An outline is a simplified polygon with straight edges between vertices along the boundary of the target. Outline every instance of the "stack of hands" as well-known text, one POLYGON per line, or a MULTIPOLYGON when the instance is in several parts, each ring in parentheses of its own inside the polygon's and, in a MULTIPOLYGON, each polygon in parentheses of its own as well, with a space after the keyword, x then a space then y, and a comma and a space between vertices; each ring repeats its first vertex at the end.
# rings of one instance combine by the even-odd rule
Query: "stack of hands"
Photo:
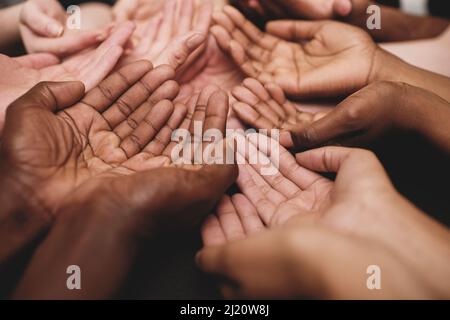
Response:
MULTIPOLYGON (((66 26, 68 16, 57 1, 30 0, 17 7, 17 28, 28 54, 20 57, 0 56, 0 138, 0 265, 5 265, 32 243, 39 243, 11 297, 18 298, 112 298, 127 278, 141 244, 165 233, 201 226, 204 247, 195 258, 201 270, 220 277, 223 296, 233 298, 450 298, 450 231, 409 202, 395 189, 378 158, 371 151, 357 148, 402 131, 423 136, 431 144, 450 156, 450 78, 411 65, 380 47, 375 40, 412 40, 440 35, 449 25, 444 19, 410 17, 393 9, 381 8, 387 28, 369 33, 365 29, 366 9, 372 2, 365 0, 239 0, 232 6, 216 7, 208 0, 121 0, 112 8, 103 8, 103 21, 85 21, 87 27, 75 31, 66 26), (195 152, 184 155, 181 164, 172 158, 178 142, 171 137, 176 129, 184 129, 195 142, 197 122, 204 131, 212 129, 226 137, 227 128, 279 129, 280 141, 257 132, 244 135, 233 152, 243 163, 221 164, 195 160, 197 144, 187 146, 195 152), (83 272, 83 290, 68 290, 66 268, 77 264, 83 272), (384 272, 381 290, 369 290, 366 284, 368 266, 376 264, 384 272), (333 108, 315 108, 304 102, 325 98, 341 101, 333 108), (274 175, 261 175, 262 165, 251 162, 253 153, 276 170, 274 175), (399 18, 403 25, 421 24, 418 33, 398 31, 399 18), (264 32, 241 13, 267 22, 264 32), (279 158, 261 140, 279 146, 279 158), (323 173, 336 174, 334 179, 325 178, 323 173), (238 193, 227 191, 235 183, 238 193)), ((202 142, 202 148, 221 146, 227 151, 232 144, 229 140, 202 142)))

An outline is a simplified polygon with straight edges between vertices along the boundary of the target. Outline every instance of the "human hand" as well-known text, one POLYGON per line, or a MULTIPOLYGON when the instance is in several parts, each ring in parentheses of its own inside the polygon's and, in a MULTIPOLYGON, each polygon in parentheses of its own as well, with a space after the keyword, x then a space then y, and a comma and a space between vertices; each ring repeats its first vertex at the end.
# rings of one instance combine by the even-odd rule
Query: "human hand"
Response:
POLYGON ((445 128, 445 124, 450 117, 449 105, 445 100, 434 94, 425 90, 402 83, 386 82, 375 82, 347 98, 334 109, 317 121, 305 126, 292 127, 289 134, 284 134, 280 139, 286 147, 293 147, 297 150, 305 150, 325 145, 337 144, 347 146, 360 146, 378 141, 391 134, 402 132, 414 132, 423 136, 443 150, 448 152, 450 148, 445 128))
POLYGON ((114 5, 112 10, 114 17, 115 21, 122 22, 128 20, 146 20, 161 10, 165 3, 165 0, 118 0, 114 5))
MULTIPOLYGON (((352 10, 353 4, 352 2, 361 2, 361 0, 320 0, 280 0, 276 1, 270 0, 235 0, 236 6, 250 10, 266 20, 289 18, 326 19, 330 19, 334 17, 345 17, 349 15, 352 10)), ((362 1, 369 2, 366 0, 362 0, 362 1)))
POLYGON ((276 129, 280 130, 280 142, 284 147, 292 147, 292 141, 289 132, 301 129, 320 119, 327 114, 327 110, 314 113, 300 110, 296 104, 286 99, 283 91, 278 85, 271 83, 263 85, 257 80, 252 78, 248 78, 243 81, 242 85, 234 88, 232 93, 236 101, 233 105, 233 109, 238 118, 246 124, 254 128, 268 130, 269 136, 272 129, 276 129))
POLYGON ((30 55, 17 58, 10 58, 6 56, 0 55, 0 66, 5 76, 0 81, 0 91, 2 95, 2 100, 0 106, 0 133, 2 129, 4 121, 4 115, 9 104, 30 89, 39 82, 44 81, 82 81, 87 91, 96 86, 115 66, 122 54, 123 48, 134 29, 134 25, 129 22, 121 25, 96 49, 81 53, 73 56, 59 64, 58 60, 55 56, 48 54, 30 55))
POLYGON ((450 256, 447 243, 450 235, 447 229, 429 218, 396 192, 379 162, 373 154, 364 150, 330 147, 309 151, 295 156, 298 164, 279 168, 282 175, 266 176, 253 175, 253 181, 247 183, 246 192, 223 200, 216 215, 209 218, 203 227, 203 238, 206 246, 198 256, 199 264, 204 271, 228 277, 231 284, 223 286, 225 296, 230 297, 289 298, 296 297, 329 298, 428 298, 448 296, 450 287, 438 280, 449 275, 445 267, 450 256), (368 290, 366 286, 366 269, 375 263, 383 270, 383 290, 368 290), (288 192, 298 197, 297 203, 290 200, 284 204, 284 214, 267 208, 277 208, 277 197, 286 196, 288 192), (321 193, 308 192, 313 184, 323 185, 329 192, 324 198, 321 193), (337 172, 336 181, 332 182, 313 172, 337 172), (292 178, 298 172, 298 179, 292 178), (424 261, 422 254, 428 256, 424 261))
POLYGON ((149 60, 155 65, 167 64, 177 69, 183 65, 185 68, 191 64, 201 52, 204 48, 204 44, 209 29, 211 18, 212 6, 209 1, 204 2, 198 9, 195 8, 193 0, 180 1, 174 0, 170 0, 166 4, 162 12, 149 20, 144 27, 138 28, 134 36, 134 42, 133 48, 127 50, 127 55, 122 59, 121 64, 126 64, 132 61, 143 59, 149 60), (196 22, 193 18, 196 12, 196 22))
POLYGON ((25 2, 20 14, 20 30, 23 42, 27 52, 32 53, 42 52, 51 53, 61 57, 76 53, 104 41, 108 36, 110 31, 110 27, 99 30, 84 31, 67 29, 66 22, 67 17, 64 8, 55 0, 30 0, 25 2))
MULTIPOLYGON (((59 210, 51 231, 35 254, 15 294, 16 298, 64 298, 100 299, 112 297, 126 277, 143 238, 152 238, 165 233, 195 227, 211 210, 226 190, 236 180, 237 168, 234 164, 206 164, 207 157, 197 161, 198 158, 184 156, 187 162, 179 163, 171 156, 175 146, 170 141, 174 128, 190 130, 196 126, 191 122, 199 120, 205 133, 211 128, 224 134, 228 109, 227 95, 216 87, 206 87, 198 97, 193 97, 189 112, 193 112, 186 116, 182 112, 177 112, 178 103, 166 124, 133 163, 139 167, 139 173, 135 172, 131 162, 128 166, 118 166, 110 171, 93 176, 74 189, 59 210), (83 269, 83 290, 69 290, 65 287, 67 265, 75 263, 83 269), (103 253, 92 260, 93 251, 103 253), (42 277, 42 270, 53 270, 42 277), (67 244, 62 250, 59 243, 67 244)), ((165 114, 173 111, 163 104, 162 109, 157 111, 159 104, 155 105, 141 125, 140 135, 137 128, 132 140, 137 147, 146 143, 141 140, 143 131, 153 131, 154 135, 158 124, 154 121, 165 114), (141 126, 147 122, 147 128, 141 126)), ((114 148, 115 141, 104 141, 103 149, 114 148)), ((129 105, 124 98, 120 105, 129 105)), ((202 143, 205 150, 211 143, 202 143)), ((126 92, 135 98, 136 92, 126 92)), ((194 129, 191 135, 198 134, 194 129)), ((188 148, 196 146, 188 144, 188 148)), ((212 144, 220 143, 216 140, 212 144)), ((149 99, 151 102, 156 96, 149 99)))
POLYGON ((325 21, 280 21, 272 22, 267 25, 267 33, 262 33, 238 11, 228 5, 222 13, 214 14, 216 25, 210 30, 215 36, 220 47, 231 55, 236 63, 245 74, 258 80, 264 84, 271 82, 278 84, 289 97, 304 98, 345 95, 353 93, 368 84, 371 77, 374 57, 377 47, 368 34, 356 27, 337 22, 325 21))
POLYGON ((1 150, 3 175, 14 181, 24 190, 33 190, 28 197, 41 205, 40 210, 53 215, 76 187, 87 180, 101 176, 128 175, 160 164, 157 160, 152 162, 145 149, 157 135, 160 130, 164 130, 174 108, 170 100, 174 99, 178 92, 178 85, 173 81, 174 71, 166 65, 153 69, 149 63, 141 61, 124 67, 110 76, 93 89, 79 102, 84 94, 84 88, 81 82, 57 83, 42 83, 17 100, 8 108, 1 150))

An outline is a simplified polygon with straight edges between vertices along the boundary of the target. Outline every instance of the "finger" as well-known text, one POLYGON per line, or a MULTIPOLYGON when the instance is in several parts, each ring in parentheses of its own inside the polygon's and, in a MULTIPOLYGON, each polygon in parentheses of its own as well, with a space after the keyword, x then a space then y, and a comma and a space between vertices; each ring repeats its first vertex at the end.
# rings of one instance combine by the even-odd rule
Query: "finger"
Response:
POLYGON ((132 105, 128 94, 121 98, 124 103, 117 104, 116 100, 129 90, 134 94, 131 98, 136 99, 138 104, 141 99, 145 101, 146 95, 146 91, 142 93, 145 97, 141 98, 137 90, 141 86, 134 86, 144 75, 152 69, 152 65, 147 61, 138 61, 123 67, 105 79, 96 87, 87 93, 86 97, 81 101, 85 104, 92 107, 100 113, 105 112, 104 116, 111 125, 115 122, 112 120, 118 116, 113 115, 117 113, 121 114, 120 105, 132 105))
MULTIPOLYGON (((252 134, 247 137, 252 145, 256 145, 263 154, 268 156, 270 160, 282 175, 297 186, 298 188, 289 184, 289 185, 283 184, 283 193, 287 198, 291 197, 300 190, 304 190, 314 183, 320 180, 327 180, 320 175, 299 165, 295 157, 275 140, 266 136, 252 134), (259 139, 263 137, 265 139, 259 139)), ((274 179, 272 183, 277 184, 280 180, 276 180, 274 179)))
POLYGON ((120 24, 115 28, 113 29, 108 37, 99 47, 99 49, 104 49, 102 50, 108 49, 107 48, 115 45, 119 46, 124 47, 136 28, 136 25, 132 22, 128 21, 120 24))
MULTIPOLYGON (((350 167, 351 167, 356 178, 358 175, 365 176, 372 174, 369 169, 364 175, 362 170, 367 170, 367 166, 374 164, 377 168, 381 167, 377 158, 372 152, 366 150, 341 147, 324 147, 316 149, 310 150, 302 153, 296 154, 296 159, 299 164, 304 167, 317 172, 331 172, 335 173, 340 171, 345 162, 350 167)), ((378 171, 372 168, 371 171, 378 171)))
MULTIPOLYGON (((116 128, 120 124, 128 119, 130 115, 148 99, 162 83, 174 76, 174 70, 167 66, 161 66, 152 70, 143 68, 138 71, 134 77, 133 81, 128 81, 127 77, 123 76, 119 73, 118 75, 121 79, 124 86, 128 86, 129 89, 118 99, 114 102, 112 106, 103 113, 103 116, 108 122, 112 128, 116 128)), ((151 66, 149 62, 146 63, 151 66)))
POLYGON ((308 151, 296 155, 297 162, 302 166, 310 170, 318 172, 328 172, 337 173, 336 182, 341 182, 339 185, 339 191, 347 190, 349 192, 358 192, 363 188, 367 188, 369 182, 371 188, 376 192, 375 190, 394 190, 391 182, 384 168, 377 157, 373 152, 363 149, 336 147, 325 147, 308 151))
POLYGON ((233 204, 229 196, 225 195, 221 200, 217 206, 216 215, 219 220, 221 226, 226 238, 227 242, 238 240, 245 238, 244 228, 243 227, 233 204))
POLYGON ((29 108, 34 108, 55 113, 58 111, 73 105, 81 99, 85 91, 83 83, 76 81, 70 81, 66 82, 41 82, 36 85, 10 105, 7 111, 6 118, 11 115, 13 115, 22 110, 29 108))
POLYGON ((255 128, 260 129, 266 129, 270 130, 274 128, 273 123, 263 116, 259 112, 249 105, 245 103, 239 102, 233 103, 233 109, 236 113, 240 120, 249 125, 255 128))
POLYGON ((114 18, 115 21, 119 22, 123 22, 132 18, 133 14, 137 8, 138 2, 134 0, 120 0, 116 2, 116 3, 113 7, 112 11, 114 18))
MULTIPOLYGON (((29 48, 32 52, 46 52, 54 54, 61 57, 76 53, 104 41, 110 31, 107 29, 104 30, 83 31, 76 34, 69 34, 54 38, 49 38, 39 37, 33 41, 33 46, 29 48)), ((24 38, 29 38, 34 37, 31 30, 25 28, 21 29, 24 38)))
POLYGON ((198 31, 204 34, 206 34, 208 31, 210 27, 212 18, 213 5, 210 0, 206 0, 200 5, 200 9, 198 11, 194 28, 195 31, 198 31))
MULTIPOLYGON (((209 85, 203 89, 200 94, 195 104, 195 109, 193 113, 192 118, 189 129, 190 133, 194 135, 196 134, 195 129, 197 125, 201 129, 203 129, 205 125, 205 120, 208 103, 210 98, 215 92, 219 90, 218 86, 213 85, 209 85)), ((200 141, 202 141, 202 137, 196 137, 200 141)))
POLYGON ((179 36, 191 30, 192 26, 192 20, 194 9, 194 1, 192 0, 182 0, 184 1, 180 1, 178 11, 178 25, 176 34, 179 36))
POLYGON ((278 105, 282 107, 284 116, 288 115, 292 117, 296 116, 297 112, 297 110, 293 104, 289 101, 287 100, 285 95, 281 87, 274 83, 268 83, 264 85, 264 87, 270 96, 277 104, 278 105))
POLYGON ((85 84, 86 90, 89 90, 93 88, 97 85, 111 72, 123 53, 123 48, 118 46, 114 46, 107 51, 103 57, 85 67, 80 73, 79 80, 85 84))
POLYGON ((325 145, 333 141, 339 141, 357 134, 364 126, 363 121, 355 121, 354 117, 349 111, 353 106, 346 102, 351 102, 356 101, 360 103, 361 100, 345 100, 325 116, 314 122, 302 130, 296 130, 291 132, 292 140, 295 150, 306 150, 315 147, 325 145))
POLYGON ((246 234, 247 235, 252 235, 264 231, 265 227, 255 208, 249 200, 242 194, 234 194, 231 199, 234 206, 238 214, 246 234))
MULTIPOLYGON (((295 253, 296 264, 297 285, 292 285, 292 273, 279 271, 285 269, 288 257, 281 248, 285 247, 287 239, 275 231, 270 231, 266 233, 243 240, 218 246, 206 247, 197 254, 196 261, 203 272, 224 277, 230 282, 238 285, 233 287, 231 294, 236 298, 281 298, 298 297, 323 298, 332 293, 324 289, 332 285, 340 275, 345 273, 358 274, 359 270, 366 270, 375 257, 383 269, 390 270, 398 265, 393 257, 377 250, 367 250, 368 246, 350 237, 341 235, 322 228, 303 226, 292 233, 287 243, 295 253), (271 281, 265 281, 270 276, 271 281)), ((338 296, 350 298, 355 296, 345 294, 349 292, 358 292, 359 283, 366 281, 366 274, 362 272, 357 281, 351 281, 343 282, 338 296)))
POLYGON ((261 75, 263 68, 261 64, 255 61, 248 57, 246 53, 244 48, 235 40, 231 40, 229 47, 229 51, 231 56, 235 62, 240 68, 247 76, 259 79, 261 75))
POLYGON ((231 6, 226 5, 223 10, 226 15, 231 19, 234 24, 236 28, 240 29, 245 36, 247 37, 254 43, 265 49, 272 49, 278 41, 276 38, 262 32, 254 25, 248 20, 236 9, 231 6))
POLYGON ((30 54, 13 58, 14 60, 24 67, 29 68, 36 69, 40 69, 54 65, 58 64, 60 62, 58 57, 52 54, 46 53, 38 53, 34 54, 30 54))
POLYGON ((211 32, 216 40, 220 48, 226 52, 230 52, 229 44, 232 39, 230 35, 223 27, 218 25, 213 25, 215 26, 211 27, 211 32))
MULTIPOLYGON (((252 134, 248 136, 248 141, 254 146, 258 153, 258 160, 256 163, 252 163, 252 166, 256 172, 264 172, 264 168, 266 168, 270 165, 276 170, 271 170, 270 174, 260 175, 269 185, 273 190, 277 191, 273 200, 281 202, 293 197, 302 190, 292 181, 285 176, 284 174, 292 176, 291 172, 279 172, 278 167, 280 166, 279 162, 285 160, 290 160, 296 164, 294 157, 292 156, 288 158, 289 153, 283 153, 284 159, 277 159, 279 152, 273 152, 272 148, 268 145, 278 143, 274 140, 261 134, 252 134)), ((294 171, 297 168, 293 167, 294 171)))
POLYGON ((239 175, 237 180, 237 184, 242 193, 248 198, 257 210, 258 213, 265 225, 269 225, 277 206, 269 199, 269 194, 278 201, 283 201, 276 193, 272 192, 272 189, 267 185, 263 179, 254 179, 259 176, 253 170, 250 165, 246 164, 247 165, 239 165, 239 175))
MULTIPOLYGON (((253 92, 255 89, 257 90, 260 88, 253 88, 249 89, 248 86, 248 81, 246 86, 235 87, 232 91, 233 96, 239 101, 247 104, 260 114, 260 116, 264 118, 272 124, 268 128, 268 129, 276 127, 279 128, 282 124, 282 119, 280 115, 267 103, 267 99, 263 101, 260 97, 261 93, 260 91, 259 96, 253 92)), ((266 93, 265 89, 261 86, 265 93, 266 93)), ((280 107, 278 111, 282 109, 280 107)))
POLYGON ((234 23, 225 13, 221 12, 214 13, 214 19, 217 24, 215 27, 218 36, 222 41, 224 49, 227 50, 229 47, 229 42, 230 41, 226 42, 221 39, 233 39, 246 49, 246 52, 251 58, 259 60, 266 60, 270 54, 268 51, 263 48, 257 43, 248 38, 240 29, 236 27, 234 23))
MULTIPOLYGON (((47 14, 40 8, 38 6, 34 6, 32 9, 28 9, 22 10, 20 17, 20 22, 29 28, 35 33, 44 37, 58 37, 62 35, 64 30, 63 25, 59 21, 52 17, 47 14)), ((63 7, 59 5, 60 4, 56 2, 53 4, 59 7, 57 9, 61 15, 65 14, 63 7)))
POLYGON ((130 135, 124 139, 120 146, 128 157, 129 158, 142 151, 147 144, 154 138, 167 122, 174 109, 172 102, 167 100, 163 100, 156 104, 144 119, 130 135))
POLYGON ((243 81, 243 85, 262 101, 266 103, 269 107, 269 110, 266 111, 271 113, 272 121, 276 121, 275 123, 282 121, 286 116, 285 110, 281 106, 286 100, 283 91, 278 87, 281 92, 281 98, 279 93, 279 91, 274 92, 267 89, 270 86, 265 86, 259 81, 252 78, 248 78, 243 81), (276 96, 272 96, 275 92, 276 96), (278 102, 281 100, 283 103, 278 102))
POLYGON ((178 84, 172 80, 168 80, 158 87, 145 102, 138 106, 136 110, 114 129, 114 131, 119 137, 123 138, 129 135, 138 125, 158 102, 162 100, 168 100, 172 101, 177 94, 179 89, 178 84))
POLYGON ((172 36, 173 29, 175 21, 175 17, 177 6, 177 1, 175 0, 168 0, 164 8, 163 15, 164 15, 162 23, 157 36, 156 38, 156 42, 165 43, 169 43, 170 40, 172 36))
POLYGON ((151 18, 146 27, 139 43, 135 49, 135 53, 137 56, 140 55, 145 55, 147 51, 151 49, 152 44, 155 42, 155 38, 163 17, 161 13, 156 16, 151 18))
POLYGON ((114 129, 114 131, 118 136, 123 138, 131 133, 142 120, 156 103, 164 99, 171 100, 178 94, 179 86, 175 81, 171 80, 175 75, 175 71, 168 66, 159 66, 149 72, 136 84, 137 88, 133 87, 131 92, 127 96, 127 102, 129 98, 130 112, 121 113, 121 114, 115 117, 116 121, 113 123, 118 123, 117 120, 123 120, 114 129))
MULTIPOLYGON (((155 210, 154 212, 161 212, 160 217, 153 216, 151 220, 164 219, 169 226, 178 223, 176 218, 185 224, 191 226, 199 224, 210 213, 226 191, 236 179, 237 173, 237 167, 234 165, 207 165, 198 170, 164 169, 161 170, 173 172, 172 178, 166 177, 160 180, 160 187, 157 191, 156 197, 151 197, 162 200, 158 203, 151 205, 155 210), (174 217, 167 214, 171 212, 179 212, 179 216, 174 217), (176 197, 177 201, 173 201, 176 197)), ((163 171, 157 173, 161 175, 163 171)), ((152 183, 155 182, 154 176, 152 183)))
POLYGON ((182 36, 175 38, 170 44, 159 56, 155 61, 155 65, 166 64, 172 66, 175 70, 185 63, 190 55, 201 45, 205 42, 206 36, 197 32, 190 32, 182 36))
POLYGON ((229 103, 228 94, 222 90, 218 90, 213 93, 208 99, 205 115, 204 128, 203 127, 204 132, 210 129, 217 129, 225 136, 226 125, 227 117, 228 117, 229 103))
MULTIPOLYGON (((180 133, 182 129, 184 132, 189 132, 192 121, 193 115, 195 111, 196 105, 199 95, 193 95, 189 100, 186 105, 187 107, 187 111, 185 116, 178 128, 180 133)), ((172 141, 171 139, 171 141, 168 146, 167 146, 163 152, 163 155, 167 157, 172 157, 172 152, 175 147, 178 143, 177 141, 172 141)), ((185 159, 190 161, 192 159, 185 159)))
POLYGON ((351 0, 335 0, 333 4, 333 10, 337 16, 345 17, 347 16, 351 13, 353 5, 352 4, 351 0))
POLYGON ((216 215, 212 214, 207 217, 202 226, 201 231, 202 238, 204 246, 214 246, 224 244, 227 242, 224 232, 216 215))
POLYGON ((171 140, 172 133, 177 129, 185 117, 187 112, 187 108, 183 104, 177 103, 174 108, 174 111, 165 125, 159 132, 155 137, 144 149, 144 151, 152 156, 157 156, 162 155, 165 149, 169 144, 171 140))
POLYGON ((307 41, 313 39, 318 32, 320 31, 324 24, 324 22, 320 21, 309 21, 287 20, 282 20, 278 21, 272 21, 267 24, 266 29, 267 32, 277 37, 290 41, 307 41))

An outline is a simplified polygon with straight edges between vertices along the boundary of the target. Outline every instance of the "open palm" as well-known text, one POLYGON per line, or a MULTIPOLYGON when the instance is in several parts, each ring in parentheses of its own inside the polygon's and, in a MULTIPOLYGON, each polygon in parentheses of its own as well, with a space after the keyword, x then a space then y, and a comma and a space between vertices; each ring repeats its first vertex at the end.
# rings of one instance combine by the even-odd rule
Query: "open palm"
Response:
POLYGON ((124 23, 113 32, 110 37, 101 44, 98 48, 77 54, 60 63, 55 57, 49 54, 30 55, 17 58, 10 58, 0 54, 0 67, 4 76, 0 81, 0 91, 2 98, 0 105, 0 131, 3 126, 4 118, 4 114, 9 104, 27 91, 39 82, 44 81, 82 81, 87 91, 94 87, 109 74, 116 64, 122 54, 124 46, 134 29, 133 23, 124 23))
MULTIPOLYGON (((295 158, 281 146, 278 158, 265 142, 268 139, 260 134, 251 134, 247 136, 245 144, 237 143, 237 151, 245 160, 245 164, 240 164, 237 184, 241 192, 230 197, 225 195, 217 208, 216 214, 208 217, 204 224, 202 232, 205 245, 221 244, 227 241, 241 239, 265 229, 284 226, 292 218, 303 216, 314 216, 328 206, 333 188, 333 182, 316 173, 299 166, 295 158), (274 169, 273 173, 262 175, 264 169, 274 169), (254 158, 256 153, 258 161, 249 160, 254 158)), ((271 139, 271 145, 276 142, 271 139)))
POLYGON ((287 95, 298 98, 307 98, 321 96, 337 96, 352 93, 366 85, 370 76, 373 58, 377 48, 368 34, 358 28, 337 22, 329 21, 279 21, 269 23, 267 27, 268 33, 261 32, 237 10, 227 5, 223 12, 214 16, 216 24, 214 33, 221 48, 230 54, 236 63, 246 75, 253 77, 264 83, 273 82, 281 86, 287 95))
POLYGON ((93 177, 113 175, 126 175, 158 166, 158 159, 152 162, 154 155, 149 152, 153 147, 152 140, 165 128, 174 108, 168 99, 172 100, 178 92, 178 88, 173 86, 174 69, 164 66, 151 70, 150 63, 141 61, 127 66, 113 74, 92 90, 79 102, 84 93, 82 84, 78 82, 63 84, 42 83, 38 85, 46 94, 37 99, 21 101, 12 104, 8 116, 1 151, 7 162, 10 174, 29 190, 35 190, 36 200, 50 212, 54 212, 65 198, 81 183, 93 177), (20 134, 14 134, 19 130, 20 134))

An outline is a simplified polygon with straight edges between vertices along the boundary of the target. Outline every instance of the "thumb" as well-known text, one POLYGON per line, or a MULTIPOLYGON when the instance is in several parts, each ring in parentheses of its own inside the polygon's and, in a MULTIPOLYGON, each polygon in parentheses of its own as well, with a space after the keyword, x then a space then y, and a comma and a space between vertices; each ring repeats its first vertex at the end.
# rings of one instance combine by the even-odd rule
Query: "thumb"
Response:
POLYGON ((28 68, 36 69, 40 69, 54 65, 55 65, 59 63, 59 59, 55 55, 48 53, 38 53, 34 54, 30 54, 12 58, 22 66, 28 68))
POLYGON ((351 0, 335 0, 333 6, 333 10, 336 15, 341 17, 345 17, 349 15, 351 13, 353 5, 352 4, 351 0))
MULTIPOLYGON (((277 298, 341 298, 345 299, 366 298, 380 298, 378 290, 367 290, 366 283, 367 276, 366 269, 376 261, 381 270, 397 270, 401 266, 390 253, 383 250, 367 241, 355 241, 357 239, 316 226, 312 227, 297 227, 281 235, 271 231, 239 241, 220 246, 205 247, 196 257, 197 263, 204 272, 216 275, 226 280, 228 284, 224 289, 227 298, 260 298, 264 299, 277 298)), ((393 287, 399 287, 406 279, 396 279, 397 274, 389 271, 386 275, 393 287)))
POLYGON ((13 114, 21 110, 32 108, 39 109, 52 112, 56 112, 72 105, 79 101, 84 96, 84 86, 82 82, 76 81, 72 81, 68 82, 40 82, 23 95, 13 102, 8 109, 8 114, 13 114))
POLYGON ((159 56, 159 57, 155 63, 155 67, 162 64, 167 64, 176 69, 186 62, 190 54, 194 52, 198 47, 206 41, 206 35, 196 32, 191 32, 174 40, 159 56))
MULTIPOLYGON (((62 35, 64 31, 64 27, 57 19, 53 18, 48 15, 40 8, 36 6, 31 7, 25 6, 21 13, 20 19, 21 23, 28 27, 34 32, 39 35, 46 37, 58 37, 62 35)), ((62 7, 57 10, 63 15, 65 14, 62 7)))
POLYGON ((197 170, 188 170, 177 168, 162 168, 141 173, 130 177, 127 194, 129 194, 128 209, 133 211, 132 228, 140 233, 158 233, 169 230, 176 230, 190 228, 199 224, 208 215, 225 192, 237 178, 237 167, 233 165, 209 165, 197 170))
POLYGON ((352 96, 343 101, 332 110, 318 120, 313 122, 305 128, 300 130, 294 130, 289 133, 293 143, 287 143, 287 145, 293 145, 295 151, 302 151, 321 146, 338 143, 342 145, 354 146, 359 144, 370 138, 367 132, 368 124, 366 119, 367 101, 362 99, 354 99, 352 96))
POLYGON ((310 21, 288 20, 281 20, 277 21, 273 21, 268 23, 266 27, 266 31, 271 34, 280 38, 290 41, 305 41, 313 39, 315 36, 321 29, 325 22, 321 21, 310 21))

